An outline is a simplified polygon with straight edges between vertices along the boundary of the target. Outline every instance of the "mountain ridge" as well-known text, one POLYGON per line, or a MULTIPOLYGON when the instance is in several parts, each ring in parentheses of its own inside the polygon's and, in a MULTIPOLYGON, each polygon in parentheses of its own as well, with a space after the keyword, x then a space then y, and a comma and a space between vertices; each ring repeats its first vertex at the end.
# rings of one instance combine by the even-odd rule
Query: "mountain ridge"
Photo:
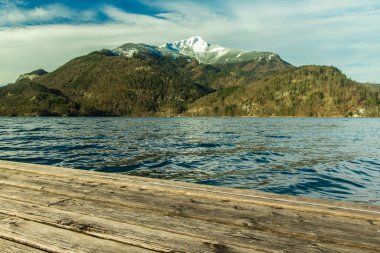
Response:
POLYGON ((223 47, 217 44, 213 45, 205 41, 202 37, 198 36, 193 36, 188 39, 172 42, 167 43, 159 47, 161 48, 173 51, 196 59, 200 62, 206 64, 225 64, 242 62, 254 60, 259 61, 265 59, 266 61, 270 61, 275 58, 280 59, 279 55, 269 52, 247 51, 239 49, 229 48, 223 47))
POLYGON ((112 50, 115 54, 131 57, 136 53, 143 52, 143 53, 150 52, 159 55, 170 55, 174 57, 180 57, 178 56, 194 58, 201 63, 214 65, 217 64, 239 63, 249 61, 259 61, 263 60, 270 61, 276 59, 282 60, 278 54, 269 52, 249 51, 238 49, 222 47, 221 45, 207 43, 201 36, 193 36, 188 39, 171 42, 168 42, 160 46, 156 46, 140 43, 127 43, 119 47, 112 50))
POLYGON ((380 116, 380 87, 360 84, 349 79, 336 68, 323 66, 311 66, 295 67, 280 58, 277 54, 225 48, 218 45, 211 45, 198 36, 185 40, 170 42, 160 46, 149 45, 141 43, 127 43, 114 49, 103 49, 73 59, 50 73, 43 70, 38 70, 21 76, 15 83, 0 88, 0 115, 7 116, 194 116, 333 116, 380 116))

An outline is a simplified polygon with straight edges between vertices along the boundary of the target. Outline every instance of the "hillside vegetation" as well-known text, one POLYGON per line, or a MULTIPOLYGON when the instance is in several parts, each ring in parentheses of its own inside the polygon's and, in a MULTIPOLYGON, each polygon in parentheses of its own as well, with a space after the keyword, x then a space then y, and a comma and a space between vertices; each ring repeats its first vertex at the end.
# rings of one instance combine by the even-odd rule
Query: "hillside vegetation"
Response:
POLYGON ((0 88, 0 115, 7 116, 73 116, 77 115, 77 105, 74 103, 60 91, 56 89, 52 89, 27 79, 23 79, 14 84, 3 87, 0 88))
POLYGON ((285 70, 293 68, 293 66, 278 57, 274 57, 269 61, 264 59, 253 61, 239 62, 231 64, 226 64, 206 65, 202 64, 192 65, 190 70, 194 81, 199 83, 203 83, 212 88, 218 90, 229 87, 236 86, 245 86, 252 82, 285 70))
POLYGON ((306 66, 288 70, 252 83, 246 87, 242 86, 237 86, 224 89, 204 97, 189 105, 189 109, 186 115, 207 116, 297 116, 320 117, 349 116, 380 116, 380 89, 375 86, 369 86, 363 85, 349 79, 337 69, 333 67, 319 66, 306 66))
POLYGON ((350 80, 336 68, 323 66, 306 66, 295 68, 281 59, 278 55, 272 54, 265 58, 259 57, 227 63, 204 64, 188 56, 175 55, 144 44, 126 44, 116 50, 100 50, 72 60, 51 73, 41 70, 22 75, 15 83, 0 88, 0 115, 5 116, 177 116, 295 116, 328 117, 342 116, 353 117, 367 117, 380 116, 380 88, 376 85, 363 84, 350 80))
POLYGON ((55 71, 38 79, 40 83, 48 87, 60 90, 74 102, 80 105, 78 115, 92 115, 119 116, 123 115, 138 116, 154 115, 160 112, 166 115, 182 113, 185 109, 187 104, 213 91, 206 86, 194 82, 186 69, 188 62, 185 58, 174 59, 169 57, 144 54, 131 58, 112 55, 110 51, 101 51, 82 57, 76 58, 55 71))

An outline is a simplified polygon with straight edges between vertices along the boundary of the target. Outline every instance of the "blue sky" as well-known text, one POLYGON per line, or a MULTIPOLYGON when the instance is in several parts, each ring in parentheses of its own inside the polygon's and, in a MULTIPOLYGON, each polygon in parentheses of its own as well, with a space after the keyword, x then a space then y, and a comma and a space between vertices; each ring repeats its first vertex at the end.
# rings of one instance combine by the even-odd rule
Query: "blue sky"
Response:
POLYGON ((101 48, 114 48, 126 42, 140 42, 157 45, 170 41, 182 39, 197 35, 202 36, 206 41, 224 46, 248 50, 269 51, 279 53, 282 58, 296 66, 308 64, 335 65, 353 79, 364 82, 380 82, 380 0, 297 0, 213 0, 205 1, 197 0, 167 1, 149 0, 120 0, 64 1, 40 0, 36 1, 26 0, 0 0, 0 85, 14 81, 20 74, 41 68, 51 71, 73 58, 101 48))

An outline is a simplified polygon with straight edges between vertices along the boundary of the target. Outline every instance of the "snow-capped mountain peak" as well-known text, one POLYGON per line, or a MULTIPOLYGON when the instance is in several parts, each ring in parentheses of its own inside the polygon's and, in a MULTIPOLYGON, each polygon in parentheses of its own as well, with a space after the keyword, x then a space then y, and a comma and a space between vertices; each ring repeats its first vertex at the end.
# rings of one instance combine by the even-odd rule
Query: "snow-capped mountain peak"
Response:
POLYGON ((167 43, 159 47, 161 48, 165 48, 170 50, 174 50, 178 52, 185 51, 191 51, 195 53, 203 53, 207 51, 210 46, 210 44, 205 41, 202 37, 198 36, 193 36, 188 39, 176 41, 167 43))
POLYGON ((197 59, 199 62, 207 64, 221 64, 241 62, 254 60, 255 61, 259 61, 263 60, 270 61, 278 55, 272 53, 266 52, 244 51, 244 50, 228 48, 215 44, 211 44, 205 41, 202 37, 198 36, 194 36, 187 39, 173 42, 169 42, 159 47, 160 50, 168 52, 173 55, 183 55, 197 59))
POLYGON ((200 36, 194 36, 187 39, 181 40, 173 42, 169 42, 159 47, 161 50, 165 50, 177 54, 179 54, 195 58, 200 62, 210 64, 214 63, 218 58, 229 53, 230 49, 217 45, 213 45, 207 42, 200 36))
POLYGON ((168 55, 174 57, 174 58, 182 56, 193 58, 201 63, 208 64, 227 64, 251 61, 265 61, 270 62, 277 59, 280 59, 278 55, 268 52, 245 51, 238 49, 228 48, 215 44, 211 44, 207 42, 200 36, 194 36, 187 39, 167 43, 158 47, 144 44, 127 43, 120 47, 113 50, 113 54, 120 55, 130 58, 135 56, 134 55, 147 53, 159 56, 164 55, 168 55))

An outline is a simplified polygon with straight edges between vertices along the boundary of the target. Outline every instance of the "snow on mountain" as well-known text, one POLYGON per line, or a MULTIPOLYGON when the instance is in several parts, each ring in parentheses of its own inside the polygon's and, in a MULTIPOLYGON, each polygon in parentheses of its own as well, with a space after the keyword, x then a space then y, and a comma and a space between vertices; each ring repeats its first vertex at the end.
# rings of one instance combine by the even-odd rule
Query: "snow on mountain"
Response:
POLYGON ((174 53, 178 53, 187 56, 196 58, 199 62, 209 64, 215 64, 232 63, 248 61, 253 60, 259 61, 263 60, 270 61, 279 56, 272 53, 267 52, 245 51, 244 50, 227 48, 216 44, 214 45, 207 42, 200 36, 195 36, 188 39, 172 42, 167 43, 158 47, 162 50, 170 51, 174 53))
POLYGON ((169 55, 173 57, 184 56, 195 58, 197 60, 202 63, 209 64, 218 64, 235 63, 251 61, 265 61, 269 62, 275 59, 280 59, 278 55, 268 52, 244 51, 245 50, 227 48, 216 44, 211 44, 207 42, 200 36, 194 36, 187 39, 167 43, 158 47, 144 44, 127 43, 120 47, 113 50, 116 55, 120 55, 131 58, 138 53, 152 53, 156 55, 169 55))
POLYGON ((139 50, 135 48, 127 49, 127 50, 120 48, 118 48, 113 51, 118 55, 123 55, 129 58, 133 57, 133 55, 139 52, 139 50))
POLYGON ((227 54, 230 50, 230 49, 222 47, 218 45, 212 45, 205 41, 201 36, 195 36, 188 39, 172 42, 167 43, 159 47, 160 49, 164 50, 173 51, 183 55, 196 58, 199 62, 206 63, 215 63, 211 58, 217 58, 227 54))
POLYGON ((117 48, 112 50, 113 53, 117 55, 124 56, 130 58, 139 53, 149 53, 157 55, 162 55, 161 51, 158 47, 140 43, 136 44, 137 43, 127 43, 117 48))
POLYGON ((186 51, 191 51, 195 53, 205 53, 208 49, 211 46, 199 36, 195 36, 188 39, 172 42, 167 43, 159 47, 161 48, 165 48, 171 50, 173 50, 179 52, 186 51))

